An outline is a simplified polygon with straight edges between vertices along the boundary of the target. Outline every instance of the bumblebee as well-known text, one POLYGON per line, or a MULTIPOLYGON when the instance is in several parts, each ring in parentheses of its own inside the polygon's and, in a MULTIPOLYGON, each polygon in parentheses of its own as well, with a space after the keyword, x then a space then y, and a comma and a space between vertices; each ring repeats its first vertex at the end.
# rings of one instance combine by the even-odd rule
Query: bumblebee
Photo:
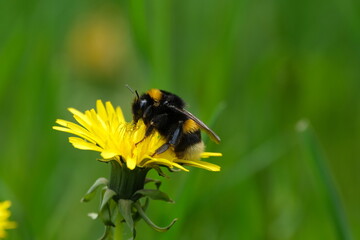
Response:
POLYGON ((214 131, 213 131, 200 120, 191 113, 185 109, 185 103, 179 96, 163 90, 155 89, 151 89, 140 96, 136 90, 136 97, 132 105, 133 120, 136 125, 139 119, 142 119, 147 128, 143 140, 156 130, 166 139, 166 143, 159 147, 154 154, 161 154, 171 147, 178 158, 187 159, 198 159, 204 150, 204 144, 201 138, 201 130, 205 131, 214 142, 219 143, 220 139, 214 131))

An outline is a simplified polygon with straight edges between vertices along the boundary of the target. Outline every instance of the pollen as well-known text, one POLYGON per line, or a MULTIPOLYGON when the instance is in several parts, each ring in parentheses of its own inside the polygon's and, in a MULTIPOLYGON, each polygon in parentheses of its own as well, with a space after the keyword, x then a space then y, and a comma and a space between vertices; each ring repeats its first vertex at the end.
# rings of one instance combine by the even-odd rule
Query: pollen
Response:
POLYGON ((199 127, 197 123, 191 119, 189 119, 185 121, 183 125, 183 132, 188 133, 192 133, 197 131, 198 129, 199 131, 199 127))
POLYGON ((156 101, 160 101, 162 97, 162 92, 158 89, 153 89, 155 88, 151 89, 147 92, 150 96, 150 97, 156 101))

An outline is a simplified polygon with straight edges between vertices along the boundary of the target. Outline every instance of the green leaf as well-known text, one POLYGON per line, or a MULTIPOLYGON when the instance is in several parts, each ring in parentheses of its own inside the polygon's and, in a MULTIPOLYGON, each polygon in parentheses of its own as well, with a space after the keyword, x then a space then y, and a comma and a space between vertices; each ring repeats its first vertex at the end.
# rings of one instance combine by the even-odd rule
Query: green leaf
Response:
POLYGON ((108 184, 108 180, 105 178, 100 178, 95 181, 95 182, 89 189, 82 199, 81 198, 81 202, 87 202, 91 200, 94 196, 96 192, 101 185, 106 185, 108 184))
POLYGON ((172 203, 174 203, 174 201, 165 193, 159 190, 153 189, 143 189, 136 191, 133 196, 133 197, 137 198, 139 194, 142 197, 148 197, 154 200, 160 200, 172 203))
POLYGON ((134 203, 132 200, 126 199, 120 199, 118 202, 119 210, 128 226, 133 234, 134 239, 135 238, 136 232, 135 232, 133 216, 132 215, 132 207, 134 203))
POLYGON ((155 230, 161 232, 165 232, 170 229, 177 220, 178 219, 174 219, 168 226, 164 227, 160 227, 153 223, 148 217, 143 210, 143 209, 139 203, 137 201, 135 204, 134 202, 134 206, 138 211, 138 212, 140 215, 144 220, 147 224, 155 230))
POLYGON ((153 182, 155 183, 157 189, 159 189, 162 183, 160 180, 150 178, 146 178, 145 180, 145 184, 153 182))

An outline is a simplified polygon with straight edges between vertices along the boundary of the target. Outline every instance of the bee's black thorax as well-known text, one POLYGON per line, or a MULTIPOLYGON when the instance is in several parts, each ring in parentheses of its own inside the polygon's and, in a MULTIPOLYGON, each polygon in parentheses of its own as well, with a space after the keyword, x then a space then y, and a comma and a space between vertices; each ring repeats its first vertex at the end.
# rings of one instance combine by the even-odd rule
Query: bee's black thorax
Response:
POLYGON ((171 105, 176 107, 180 109, 184 108, 185 107, 185 103, 181 98, 176 95, 163 90, 160 90, 162 93, 161 103, 163 103, 171 105))

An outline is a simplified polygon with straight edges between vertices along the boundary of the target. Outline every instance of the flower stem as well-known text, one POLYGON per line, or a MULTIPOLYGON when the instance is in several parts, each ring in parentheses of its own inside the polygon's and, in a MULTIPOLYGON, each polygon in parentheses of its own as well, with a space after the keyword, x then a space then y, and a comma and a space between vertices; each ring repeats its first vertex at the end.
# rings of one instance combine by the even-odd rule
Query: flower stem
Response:
POLYGON ((120 215, 119 217, 118 215, 116 222, 114 230, 114 240, 122 240, 126 238, 123 238, 123 230, 124 230, 122 226, 121 219, 120 215))
POLYGON ((111 163, 111 170, 110 181, 108 187, 117 194, 111 198, 118 204, 121 215, 118 216, 116 222, 114 230, 114 240, 127 239, 133 239, 135 236, 134 222, 133 221, 132 204, 138 200, 142 196, 139 194, 133 194, 136 192, 143 189, 144 187, 146 175, 150 168, 139 168, 137 167, 131 171, 125 164, 121 164, 117 161, 113 160, 111 163), (126 221, 126 223, 129 228, 123 226, 122 218, 126 221))

